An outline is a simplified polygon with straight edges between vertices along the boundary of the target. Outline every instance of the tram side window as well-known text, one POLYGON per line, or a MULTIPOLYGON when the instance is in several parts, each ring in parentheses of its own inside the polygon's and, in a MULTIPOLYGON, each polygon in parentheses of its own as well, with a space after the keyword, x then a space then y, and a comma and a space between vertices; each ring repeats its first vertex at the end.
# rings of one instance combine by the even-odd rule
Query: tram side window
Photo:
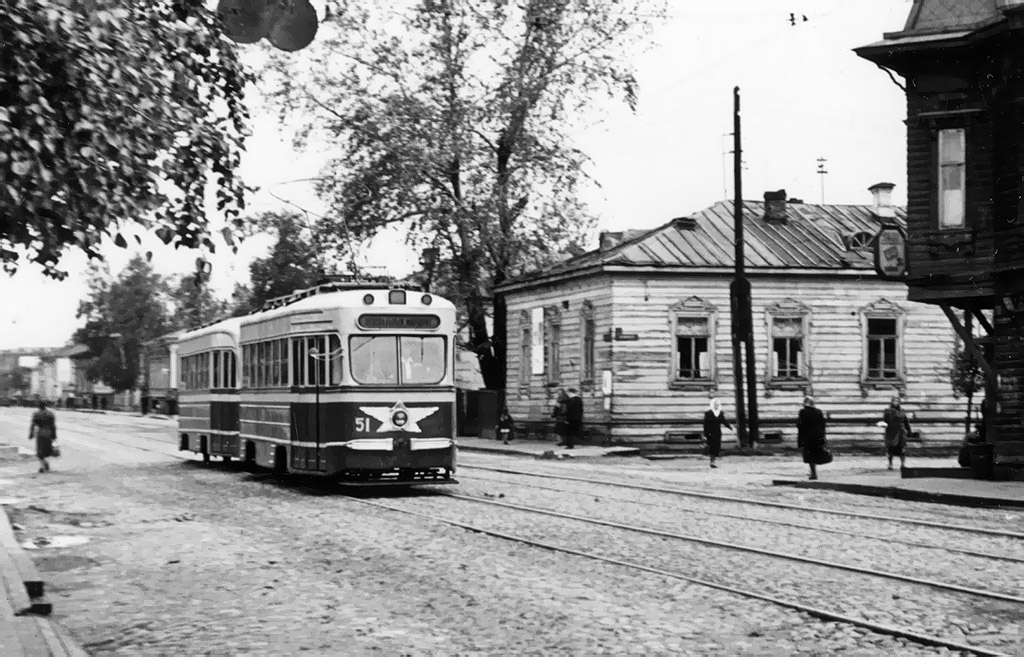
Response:
POLYGON ((251 361, 250 346, 245 344, 242 348, 242 366, 241 370, 242 374, 242 388, 249 388, 251 379, 250 376, 250 367, 251 361))
POLYGON ((293 355, 292 366, 292 386, 305 386, 306 360, 306 343, 305 338, 298 338, 292 340, 292 351, 293 355))
POLYGON ((339 336, 333 334, 329 336, 328 345, 331 356, 330 363, 330 381, 331 385, 340 385, 342 378, 342 359, 339 336))
POLYGON ((213 354, 213 375, 212 388, 219 389, 223 387, 222 382, 222 371, 221 352, 215 351, 213 354))
POLYGON ((227 363, 226 367, 228 388, 233 389, 237 389, 237 357, 235 351, 228 351, 226 354, 226 359, 227 363))
POLYGON ((278 375, 281 386, 287 386, 289 381, 288 379, 289 363, 289 342, 287 338, 284 338, 277 341, 280 353, 280 359, 278 363, 278 375))

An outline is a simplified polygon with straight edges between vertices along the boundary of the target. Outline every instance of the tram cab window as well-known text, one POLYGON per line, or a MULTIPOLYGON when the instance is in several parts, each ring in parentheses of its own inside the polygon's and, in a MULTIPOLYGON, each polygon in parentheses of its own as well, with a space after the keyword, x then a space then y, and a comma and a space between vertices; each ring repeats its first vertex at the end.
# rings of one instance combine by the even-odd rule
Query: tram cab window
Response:
POLYGON ((397 339, 392 336, 351 336, 350 341, 350 359, 353 379, 359 384, 398 384, 398 360, 397 339))
POLYGON ((350 340, 350 356, 352 375, 357 383, 373 385, 403 384, 408 385, 436 384, 443 380, 446 371, 445 338, 438 336, 352 336, 350 340))

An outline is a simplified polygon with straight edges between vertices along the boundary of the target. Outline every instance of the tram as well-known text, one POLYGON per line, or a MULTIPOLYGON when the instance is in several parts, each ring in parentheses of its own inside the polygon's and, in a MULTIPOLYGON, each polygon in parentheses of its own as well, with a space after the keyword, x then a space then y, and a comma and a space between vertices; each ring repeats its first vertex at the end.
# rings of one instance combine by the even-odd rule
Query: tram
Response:
POLYGON ((230 318, 183 333, 178 339, 179 377, 179 449, 200 453, 207 463, 213 455, 229 460, 239 454, 239 400, 237 375, 240 350, 239 341, 241 318, 230 318))
MULTIPOLYGON (((267 303, 260 311, 198 330, 237 330, 236 389, 224 391, 235 395, 237 441, 216 443, 234 452, 200 452, 235 459, 278 472, 322 476, 350 485, 398 485, 456 483, 455 398, 455 309, 453 303, 431 294, 395 286, 385 281, 335 279, 267 303)), ((213 448, 214 441, 187 429, 182 416, 181 449, 213 448)), ((193 337, 191 333, 182 335, 182 346, 193 337)), ((215 381, 212 371, 199 381, 215 381)))

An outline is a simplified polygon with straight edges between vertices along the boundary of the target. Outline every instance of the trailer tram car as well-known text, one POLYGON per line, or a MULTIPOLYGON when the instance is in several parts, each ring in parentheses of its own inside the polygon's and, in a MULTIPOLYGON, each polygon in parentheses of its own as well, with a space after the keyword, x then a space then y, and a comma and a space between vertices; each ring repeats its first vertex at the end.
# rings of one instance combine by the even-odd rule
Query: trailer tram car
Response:
POLYGON ((351 485, 397 485, 452 483, 456 467, 454 358, 456 318, 454 304, 430 294, 362 280, 326 283, 268 303, 261 311, 241 318, 240 456, 247 462, 279 472, 321 476, 351 485))
POLYGON ((179 376, 179 450, 200 453, 206 463, 214 455, 228 461, 239 454, 239 396, 237 375, 241 318, 232 318, 192 330, 181 335, 178 340, 179 376))

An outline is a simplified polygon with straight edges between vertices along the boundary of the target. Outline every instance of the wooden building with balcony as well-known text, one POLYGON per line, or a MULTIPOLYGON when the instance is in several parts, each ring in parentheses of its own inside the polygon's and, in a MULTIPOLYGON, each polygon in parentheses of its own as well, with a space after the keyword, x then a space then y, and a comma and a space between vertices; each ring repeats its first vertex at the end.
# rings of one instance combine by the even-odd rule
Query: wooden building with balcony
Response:
POLYGON ((906 91, 908 196, 906 247, 908 299, 939 306, 985 371, 990 413, 985 439, 994 446, 996 463, 1024 464, 1024 202, 1024 0, 915 0, 903 30, 885 34, 881 41, 856 49, 857 54, 882 68, 906 91), (906 80, 901 85, 894 73, 906 80))

